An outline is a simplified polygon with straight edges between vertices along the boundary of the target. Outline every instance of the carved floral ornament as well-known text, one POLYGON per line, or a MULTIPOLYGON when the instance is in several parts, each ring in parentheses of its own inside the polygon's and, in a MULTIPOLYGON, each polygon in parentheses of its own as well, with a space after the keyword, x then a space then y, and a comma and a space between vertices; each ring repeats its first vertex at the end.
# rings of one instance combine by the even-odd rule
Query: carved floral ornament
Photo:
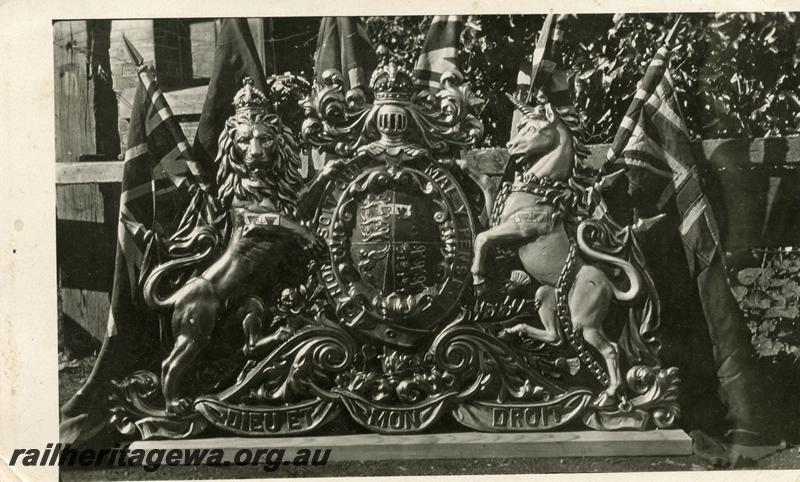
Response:
MULTIPOLYGON (((596 430, 642 430, 671 427, 679 416, 677 369, 663 366, 647 349, 656 343, 658 304, 635 239, 636 226, 619 226, 608 217, 601 191, 611 175, 589 187, 522 176, 524 186, 510 186, 492 199, 497 212, 488 228, 479 224, 476 204, 467 194, 469 178, 451 158, 480 141, 484 131, 473 110, 480 104, 459 72, 444 73, 438 93, 417 89, 412 73, 386 58, 371 76, 370 88, 345 91, 341 73, 328 69, 302 106, 307 116, 301 132, 309 143, 343 158, 328 162, 297 198, 301 219, 294 223, 260 205, 237 198, 227 216, 241 216, 241 235, 212 238, 234 267, 241 267, 286 254, 266 247, 282 221, 297 231, 314 230, 326 249, 308 263, 299 285, 284 286, 277 300, 271 283, 287 278, 288 268, 270 265, 230 282, 234 288, 249 289, 245 298, 224 297, 228 347, 222 338, 213 340, 219 355, 200 359, 186 371, 188 384, 176 384, 180 410, 171 410, 158 395, 166 377, 140 371, 114 383, 112 422, 122 433, 143 438, 184 438, 214 431, 241 436, 312 434, 344 415, 368 430, 387 434, 423 432, 447 416, 469 429, 490 432, 543 431, 580 424, 596 430), (557 214, 550 225, 570 223, 571 238, 563 226, 552 230, 551 252, 529 246, 527 273, 512 271, 509 282, 482 299, 473 266, 481 239, 503 217, 504 205, 557 214), (613 358, 588 350, 582 332, 573 325, 588 301, 571 302, 569 295, 589 262, 639 270, 628 281, 608 278, 608 293, 628 283, 628 322, 617 340, 623 351, 613 358), (539 262, 560 274, 547 299, 529 290, 539 262), (521 329, 540 333, 547 313, 559 337, 552 339, 524 336, 521 329), (256 274, 276 269, 271 281, 255 282, 256 274)), ((263 94, 246 85, 234 101, 244 107, 262 103, 263 94)), ((487 264, 492 277, 508 276, 499 249, 487 264)), ((596 324, 588 327, 598 331, 606 321, 602 310, 595 310, 596 324)), ((530 128, 517 133, 530 141, 542 133, 530 128)), ((536 218, 525 210, 505 220, 536 218)), ((562 145, 571 143, 570 135, 554 136, 562 145)), ((252 182, 244 168, 240 182, 252 182)))
POLYGON ((308 98, 300 103, 307 117, 302 126, 302 134, 309 143, 340 156, 349 156, 361 150, 369 150, 373 153, 385 151, 396 154, 409 147, 416 151, 421 148, 440 155, 475 145, 482 139, 484 132, 482 124, 474 114, 474 109, 483 103, 472 92, 469 85, 458 71, 445 72, 441 78, 442 89, 437 93, 415 88, 413 73, 391 60, 384 60, 373 73, 368 94, 358 87, 344 92, 343 74, 334 69, 326 70, 308 98), (370 104, 366 99, 370 92, 373 100, 370 104))

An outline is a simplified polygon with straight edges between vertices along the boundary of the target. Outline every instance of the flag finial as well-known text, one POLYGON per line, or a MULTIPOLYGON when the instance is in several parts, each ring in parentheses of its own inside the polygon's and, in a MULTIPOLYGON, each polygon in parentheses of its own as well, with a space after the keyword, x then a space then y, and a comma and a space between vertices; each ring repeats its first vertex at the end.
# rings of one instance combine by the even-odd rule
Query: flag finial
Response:
POLYGON ((544 59, 548 52, 549 43, 551 39, 552 30, 552 26, 554 15, 552 11, 547 14, 540 33, 534 48, 532 56, 530 78, 530 84, 526 99, 526 103, 531 102, 534 93, 536 77, 544 59))
POLYGON ((677 18, 673 26, 667 36, 665 40, 665 44, 666 46, 670 46, 670 45, 674 39, 676 32, 677 34, 677 29, 682 19, 682 14, 678 14, 677 18))
POLYGON ((144 59, 138 51, 124 34, 122 36, 127 51, 130 56, 132 61, 137 67, 141 67, 144 63, 144 59))

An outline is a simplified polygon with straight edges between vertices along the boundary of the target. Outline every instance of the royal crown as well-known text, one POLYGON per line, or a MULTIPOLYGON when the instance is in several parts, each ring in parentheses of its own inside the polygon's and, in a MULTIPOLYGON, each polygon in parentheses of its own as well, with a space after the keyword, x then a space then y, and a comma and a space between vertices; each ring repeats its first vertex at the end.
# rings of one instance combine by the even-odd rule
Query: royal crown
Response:
POLYGON ((395 102, 409 102, 413 93, 414 87, 414 78, 412 72, 405 68, 396 64, 394 60, 385 60, 376 69, 373 73, 371 78, 370 85, 376 103, 395 102))
POLYGON ((253 110, 268 110, 269 106, 269 101, 267 97, 262 91, 255 87, 253 79, 249 77, 244 77, 242 81, 243 87, 238 91, 234 97, 233 105, 237 113, 253 110))

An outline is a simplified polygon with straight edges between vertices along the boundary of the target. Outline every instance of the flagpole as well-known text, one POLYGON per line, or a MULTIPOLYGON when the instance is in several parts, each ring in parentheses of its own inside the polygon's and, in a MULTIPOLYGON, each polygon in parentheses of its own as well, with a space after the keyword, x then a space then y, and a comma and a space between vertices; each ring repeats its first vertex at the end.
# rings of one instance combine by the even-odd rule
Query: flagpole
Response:
POLYGON ((675 22, 673 26, 665 39, 665 46, 669 47, 674 39, 677 32, 677 29, 682 19, 683 14, 679 13, 675 22))
MULTIPOLYGON (((683 14, 679 13, 673 26, 665 39, 664 47, 668 49, 670 48, 672 43, 675 38, 676 33, 682 19, 683 14)), ((683 119, 685 119, 682 110, 680 102, 676 102, 676 107, 678 115, 683 119)), ((669 69, 667 69, 666 73, 669 74, 669 69)), ((675 95, 677 96, 677 92, 675 95)))
MULTIPOLYGON (((675 22, 665 38, 664 43, 659 49, 654 58, 664 54, 667 64, 669 60, 669 48, 675 38, 679 26, 682 20, 683 14, 678 14, 675 22)), ((617 137, 622 129, 622 126, 620 126, 606 155, 606 159, 604 165, 616 162, 622 151, 617 152, 617 148, 619 143, 617 137)), ((683 118, 681 111, 679 102, 676 106, 679 115, 683 118)), ((652 63, 652 59, 646 68, 649 69, 652 63)), ((626 111, 626 118, 628 114, 626 111)), ((637 88, 638 90, 641 86, 637 88)))
POLYGON ((545 55, 551 31, 552 23, 554 15, 552 11, 545 18, 542 28, 534 48, 531 61, 531 74, 528 94, 526 98, 526 104, 530 103, 533 96, 535 79, 545 55))

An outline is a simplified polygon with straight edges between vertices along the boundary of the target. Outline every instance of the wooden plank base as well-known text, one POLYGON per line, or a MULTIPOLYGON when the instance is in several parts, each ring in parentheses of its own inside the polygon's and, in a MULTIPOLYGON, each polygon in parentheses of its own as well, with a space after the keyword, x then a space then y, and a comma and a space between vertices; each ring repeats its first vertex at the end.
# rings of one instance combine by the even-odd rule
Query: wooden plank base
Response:
POLYGON ((692 454, 692 442, 689 436, 680 430, 658 430, 646 432, 623 431, 615 432, 584 431, 533 433, 484 433, 472 432, 437 434, 401 435, 362 434, 358 435, 256 438, 239 437, 178 440, 140 441, 132 444, 128 450, 139 448, 147 450, 160 449, 224 449, 226 458, 232 457, 238 449, 258 449, 281 448, 291 453, 301 448, 316 449, 331 448, 330 461, 355 461, 378 460, 506 458, 555 457, 646 456, 675 456, 692 454))

